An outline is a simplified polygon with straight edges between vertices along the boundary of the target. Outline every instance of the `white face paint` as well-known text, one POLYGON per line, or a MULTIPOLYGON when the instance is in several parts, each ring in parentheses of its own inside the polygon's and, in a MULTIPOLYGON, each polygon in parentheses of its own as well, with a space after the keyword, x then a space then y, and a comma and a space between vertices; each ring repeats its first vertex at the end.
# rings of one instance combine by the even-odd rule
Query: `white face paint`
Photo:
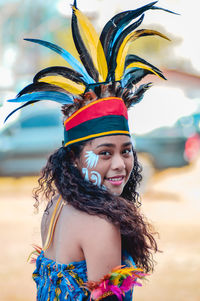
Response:
POLYGON ((93 184, 98 186, 99 188, 101 185, 101 176, 98 172, 94 171, 92 171, 91 174, 91 179, 93 184))
POLYGON ((94 167, 96 167, 96 166, 98 162, 99 156, 97 155, 92 151, 87 151, 85 156, 86 158, 86 160, 87 168, 91 168, 90 169, 94 167))
MULTIPOLYGON (((101 187, 101 177, 100 173, 99 173, 95 171, 91 171, 90 174, 91 172, 91 178, 90 176, 91 181, 93 184, 99 186, 97 187, 101 187)), ((84 179, 87 181, 89 181, 89 172, 87 168, 82 168, 82 174, 84 175, 84 179)), ((104 187, 101 188, 105 189, 104 187)))
POLYGON ((82 174, 86 176, 83 178, 87 181, 89 181, 88 170, 87 168, 82 168, 82 174))
POLYGON ((96 171, 91 171, 90 173, 91 175, 89 180, 89 173, 88 169, 92 169, 92 168, 96 167, 97 164, 99 159, 99 156, 97 155, 92 151, 87 151, 85 156, 86 158, 86 160, 87 168, 82 168, 82 172, 84 176, 85 174, 85 180, 89 181, 90 179, 93 184, 98 186, 99 188, 101 185, 101 174, 96 171))

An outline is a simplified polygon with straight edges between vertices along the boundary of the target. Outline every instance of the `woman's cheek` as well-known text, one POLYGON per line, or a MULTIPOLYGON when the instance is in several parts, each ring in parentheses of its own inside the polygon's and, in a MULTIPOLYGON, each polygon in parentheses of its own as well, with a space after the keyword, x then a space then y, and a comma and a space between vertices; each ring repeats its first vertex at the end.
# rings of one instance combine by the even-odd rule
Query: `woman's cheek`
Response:
POLYGON ((85 156, 85 165, 87 166, 82 168, 82 173, 84 177, 85 180, 88 181, 92 182, 95 185, 99 187, 101 187, 102 181, 101 175, 96 169, 98 168, 96 168, 99 162, 99 156, 92 151, 86 151, 85 156))

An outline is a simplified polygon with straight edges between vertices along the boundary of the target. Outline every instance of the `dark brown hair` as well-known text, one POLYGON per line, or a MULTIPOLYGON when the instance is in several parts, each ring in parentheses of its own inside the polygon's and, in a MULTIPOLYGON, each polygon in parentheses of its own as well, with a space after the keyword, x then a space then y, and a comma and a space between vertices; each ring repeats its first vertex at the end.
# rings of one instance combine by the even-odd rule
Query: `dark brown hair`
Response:
POLYGON ((57 193, 61 194, 62 198, 77 209, 92 215, 97 215, 105 218, 120 228, 122 239, 122 247, 130 254, 137 265, 147 271, 153 270, 154 263, 152 257, 152 252, 157 250, 157 245, 153 235, 151 226, 141 214, 139 208, 139 195, 136 191, 137 186, 141 180, 140 168, 135 151, 133 151, 134 159, 134 166, 129 180, 125 186, 122 195, 119 197, 115 196, 91 183, 84 180, 79 171, 73 164, 71 157, 71 150, 77 156, 79 156, 84 144, 77 144, 67 148, 62 147, 49 157, 47 164, 43 169, 39 182, 39 186, 34 195, 36 199, 35 207, 39 206, 39 195, 42 191, 47 199, 51 199, 57 193))
MULTIPOLYGON (((78 169, 74 165, 74 159, 80 156, 82 150, 87 141, 85 142, 73 144, 67 147, 62 147, 50 156, 46 165, 43 169, 39 181, 39 188, 35 190, 34 195, 36 200, 35 205, 36 209, 39 205, 39 196, 41 192, 48 200, 52 200, 53 196, 58 193, 70 204, 77 209, 85 212, 91 215, 96 215, 104 218, 120 228, 122 240, 122 247, 131 255, 137 266, 142 268, 147 272, 154 269, 153 252, 158 251, 157 244, 153 236, 154 232, 152 227, 141 213, 139 208, 140 203, 137 188, 142 178, 141 173, 141 168, 138 162, 136 153, 133 149, 134 165, 130 177, 124 188, 121 196, 117 196, 113 195, 107 191, 100 188, 85 180, 78 169)), ((77 101, 74 105, 65 106, 61 109, 66 117, 89 101, 94 100, 99 97, 93 92, 89 92, 84 95, 82 99, 77 101)), ((101 93, 101 97, 118 95, 117 91, 110 94, 108 89, 104 89, 103 93, 101 93)), ((127 92, 124 97, 129 99, 130 93, 127 92)), ((53 201, 49 201, 50 206, 53 201)), ((47 213, 49 207, 47 205, 47 213)))

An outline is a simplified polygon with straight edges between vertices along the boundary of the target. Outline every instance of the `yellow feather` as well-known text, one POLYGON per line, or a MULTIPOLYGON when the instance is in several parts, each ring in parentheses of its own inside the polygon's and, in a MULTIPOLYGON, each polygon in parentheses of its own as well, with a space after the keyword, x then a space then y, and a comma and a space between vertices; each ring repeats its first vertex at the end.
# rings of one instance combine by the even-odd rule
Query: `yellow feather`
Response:
POLYGON ((118 52, 116 62, 117 60, 117 66, 115 70, 115 80, 121 80, 124 71, 124 67, 126 56, 128 52, 128 47, 129 49, 130 42, 132 42, 144 34, 155 35, 157 35, 168 40, 170 40, 166 36, 159 32, 154 30, 137 30, 139 31, 132 32, 125 37, 120 47, 118 52))
POLYGON ((118 285, 120 281, 121 277, 120 275, 118 276, 112 281, 114 285, 118 285))
POLYGON ((41 82, 50 83, 48 84, 56 85, 64 89, 68 92, 74 94, 81 94, 84 92, 85 88, 86 87, 82 84, 78 84, 68 79, 61 76, 48 76, 41 78, 37 81, 41 82))
POLYGON ((153 73, 157 76, 161 78, 162 79, 163 79, 158 73, 148 66, 140 62, 134 62, 130 64, 126 67, 126 70, 133 67, 139 68, 151 71, 153 73))
POLYGON ((127 267, 126 268, 114 269, 113 270, 112 275, 111 273, 112 279, 112 281, 114 285, 118 285, 119 281, 120 283, 121 277, 122 275, 129 276, 133 276, 135 272, 136 273, 139 272, 143 272, 143 270, 139 268, 127 267))
POLYGON ((77 9, 73 6, 74 13, 75 13, 79 23, 82 30, 82 36, 84 35, 86 43, 88 46, 94 65, 98 71, 100 75, 100 79, 101 81, 105 81, 108 73, 107 60, 106 62, 105 54, 97 33, 93 26, 89 20, 81 11, 77 9))

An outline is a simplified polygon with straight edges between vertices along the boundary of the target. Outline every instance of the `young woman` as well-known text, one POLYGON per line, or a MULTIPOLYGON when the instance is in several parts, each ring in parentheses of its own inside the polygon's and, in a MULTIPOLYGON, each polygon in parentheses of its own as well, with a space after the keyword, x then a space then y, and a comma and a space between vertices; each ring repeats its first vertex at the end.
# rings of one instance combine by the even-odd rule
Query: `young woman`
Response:
MULTIPOLYGON (((39 181, 40 186, 35 195, 37 200, 39 192, 44 192, 47 199, 51 199, 43 215, 41 229, 43 245, 43 250, 37 260, 37 268, 33 275, 38 287, 38 300, 42 300, 48 291, 50 300, 54 300, 52 294, 63 300, 67 295, 70 300, 82 300, 81 298, 89 298, 89 293, 84 286, 89 281, 88 287, 92 290, 93 286, 90 286, 90 281, 97 281, 92 295, 95 299, 95 294, 99 281, 114 268, 123 264, 129 267, 133 267, 133 273, 132 284, 136 285, 136 278, 143 275, 142 270, 147 272, 153 269, 152 251, 157 251, 157 245, 152 235, 150 226, 143 218, 138 208, 138 194, 135 190, 141 179, 140 170, 135 152, 129 134, 119 134, 127 129, 126 108, 122 99, 112 96, 94 100, 71 115, 66 121, 81 122, 74 127, 83 126, 83 131, 79 132, 79 139, 83 139, 83 132, 87 122, 92 123, 93 127, 86 130, 91 136, 100 125, 100 137, 73 143, 59 149, 50 157, 39 181), (112 125, 116 134, 105 134, 105 127, 111 129, 112 125), (88 114, 88 120, 82 123, 82 118, 88 114), (109 115, 105 115, 105 111, 109 109, 109 115), (115 123, 120 117, 122 122, 115 123), (100 113, 97 119, 92 117, 100 113), (56 276, 56 281, 52 281, 52 277, 56 276)), ((131 285, 123 300, 131 300, 131 285)), ((66 106, 62 108, 65 114, 73 108, 66 106)), ((101 294, 101 296, 114 293, 108 290, 101 294)), ((88 92, 87 96, 94 97, 94 93, 88 92)))
POLYGON ((128 124, 128 118, 127 109, 141 100, 145 91, 151 86, 147 83, 135 88, 136 84, 146 75, 150 73, 164 78, 161 71, 143 59, 133 54, 127 54, 130 42, 147 35, 156 35, 167 38, 159 32, 152 30, 134 30, 141 24, 144 17, 144 12, 151 9, 159 9, 154 2, 137 9, 120 13, 112 18, 105 26, 99 38, 88 19, 77 8, 76 1, 74 1, 72 19, 72 32, 75 45, 83 65, 64 49, 49 42, 33 39, 28 40, 42 45, 51 49, 59 54, 71 65, 73 69, 59 66, 46 68, 35 75, 33 83, 23 89, 12 102, 25 102, 20 108, 41 100, 52 100, 61 103, 64 116, 64 145, 50 156, 39 180, 39 188, 35 191, 36 205, 38 208, 40 192, 48 201, 42 220, 41 231, 43 244, 42 249, 36 248, 38 256, 36 262, 36 269, 33 276, 37 286, 37 300, 47 300, 51 301, 60 300, 131 300, 134 286, 139 284, 137 280, 153 269, 152 253, 157 251, 157 245, 153 235, 151 227, 139 211, 138 195, 136 188, 141 180, 140 169, 135 151, 132 145, 128 124), (137 21, 130 23, 136 17, 140 17, 137 21))

